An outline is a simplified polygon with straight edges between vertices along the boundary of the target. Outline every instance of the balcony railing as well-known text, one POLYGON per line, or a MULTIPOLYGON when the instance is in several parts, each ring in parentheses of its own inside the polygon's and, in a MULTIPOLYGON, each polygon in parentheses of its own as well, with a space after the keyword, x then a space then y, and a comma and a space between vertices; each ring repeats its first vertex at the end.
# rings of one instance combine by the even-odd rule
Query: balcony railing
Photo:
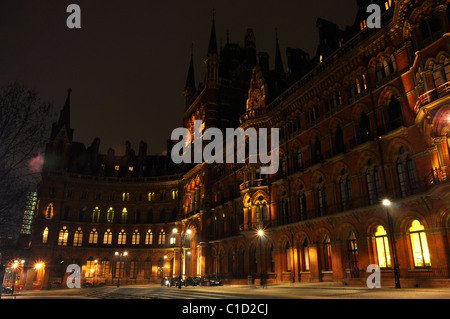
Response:
POLYGON ((415 106, 415 110, 416 114, 419 112, 420 108, 421 108, 426 105, 437 100, 438 99, 443 97, 449 95, 450 91, 450 81, 443 84, 436 88, 425 93, 420 96, 415 106))
POLYGON ((266 179, 256 179, 258 180, 248 181, 243 182, 245 183, 240 184, 240 189, 241 191, 248 188, 253 187, 258 187, 267 185, 267 183, 266 179))

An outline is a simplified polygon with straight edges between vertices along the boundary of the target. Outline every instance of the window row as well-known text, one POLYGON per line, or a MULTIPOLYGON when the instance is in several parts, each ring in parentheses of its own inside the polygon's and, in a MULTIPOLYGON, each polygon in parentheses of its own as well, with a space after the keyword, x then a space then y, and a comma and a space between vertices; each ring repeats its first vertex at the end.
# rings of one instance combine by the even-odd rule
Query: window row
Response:
MULTIPOLYGON (((173 190, 169 192, 163 191, 159 193, 159 200, 163 201, 170 200, 176 200, 178 197, 178 190, 173 190)), ((146 199, 150 202, 155 200, 155 192, 150 192, 146 194, 139 193, 134 195, 134 201, 140 202, 146 199)), ((123 202, 130 201, 130 192, 123 192, 120 197, 123 202)), ((99 192, 94 194, 94 200, 102 200, 105 195, 99 192)), ((73 199, 73 190, 67 189, 65 197, 68 199, 73 199)), ((84 200, 88 199, 88 191, 82 191, 79 198, 84 200)), ((106 197, 111 201, 115 201, 117 197, 115 193, 111 193, 106 197)), ((55 188, 50 186, 49 193, 51 198, 55 198, 55 188)))
MULTIPOLYGON (((136 229, 129 237, 123 228, 115 237, 115 244, 120 245, 132 244, 130 245, 135 246, 142 244, 147 245, 151 245, 155 244, 160 245, 166 245, 166 234, 163 228, 157 235, 157 240, 154 244, 154 236, 152 230, 149 230, 141 237, 140 232, 136 229), (132 237, 130 238, 127 243, 127 238, 132 237)), ((67 246, 71 244, 76 247, 81 247, 83 244, 83 232, 80 226, 73 234, 73 240, 69 244, 69 232, 66 226, 63 226, 58 233, 57 246, 67 246)), ((89 232, 88 237, 87 244, 97 244, 101 243, 105 245, 113 245, 113 232, 108 228, 103 234, 103 236, 100 240, 98 230, 94 228, 89 232)), ((42 233, 42 243, 47 245, 49 236, 49 230, 47 226, 42 233)), ((176 238, 171 235, 169 242, 170 246, 176 244, 176 238)))
MULTIPOLYGON (((77 220, 83 222, 88 221, 94 223, 98 223, 102 222, 109 223, 117 223, 126 224, 131 223, 135 224, 144 223, 150 224, 155 223, 167 223, 172 222, 176 219, 178 212, 177 208, 172 208, 172 210, 167 210, 164 208, 156 212, 151 209, 145 213, 145 217, 139 209, 135 210, 129 214, 129 213, 126 207, 120 210, 120 215, 115 214, 115 210, 111 207, 107 209, 106 213, 101 214, 101 209, 97 206, 89 213, 88 208, 85 206, 74 212, 71 207, 65 207, 60 217, 61 219, 66 221, 71 220, 77 220)), ((54 216, 54 208, 53 203, 49 203, 44 212, 44 217, 51 220, 54 216)))

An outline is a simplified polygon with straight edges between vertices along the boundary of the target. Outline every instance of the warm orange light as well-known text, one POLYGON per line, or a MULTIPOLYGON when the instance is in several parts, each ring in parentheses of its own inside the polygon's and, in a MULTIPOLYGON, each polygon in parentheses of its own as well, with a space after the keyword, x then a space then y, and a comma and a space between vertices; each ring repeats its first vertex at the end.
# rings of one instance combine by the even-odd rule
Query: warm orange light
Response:
POLYGON ((36 264, 35 263, 34 269, 38 270, 43 268, 45 265, 45 264, 41 262, 36 264))

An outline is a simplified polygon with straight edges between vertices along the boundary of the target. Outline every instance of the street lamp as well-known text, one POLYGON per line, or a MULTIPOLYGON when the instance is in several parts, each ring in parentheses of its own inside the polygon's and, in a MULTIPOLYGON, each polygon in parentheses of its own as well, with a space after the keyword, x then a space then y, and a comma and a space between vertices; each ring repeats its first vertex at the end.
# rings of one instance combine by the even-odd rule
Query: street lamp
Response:
POLYGON ((114 255, 119 257, 119 270, 118 275, 117 288, 119 288, 120 282, 120 276, 122 264, 122 258, 127 256, 128 254, 128 252, 127 251, 121 252, 116 251, 114 255))
MULTIPOLYGON (((181 268, 182 266, 182 257, 183 245, 183 241, 186 235, 191 235, 192 232, 191 229, 187 229, 186 231, 180 233, 180 251, 179 274, 179 279, 178 288, 181 289, 182 270, 181 268)), ((173 228, 173 234, 179 233, 177 228, 173 228)))
POLYGON ((388 226, 389 234, 391 238, 391 247, 394 265, 395 288, 401 288, 400 283, 400 277, 398 263, 397 264, 396 244, 394 236, 392 232, 391 219, 389 208, 392 204, 390 200, 389 199, 385 199, 381 202, 386 208, 387 217, 388 221, 388 226))
POLYGON ((263 265, 262 260, 263 262, 262 249, 262 237, 264 236, 264 232, 261 228, 257 233, 259 237, 260 259, 260 286, 263 287, 263 265))

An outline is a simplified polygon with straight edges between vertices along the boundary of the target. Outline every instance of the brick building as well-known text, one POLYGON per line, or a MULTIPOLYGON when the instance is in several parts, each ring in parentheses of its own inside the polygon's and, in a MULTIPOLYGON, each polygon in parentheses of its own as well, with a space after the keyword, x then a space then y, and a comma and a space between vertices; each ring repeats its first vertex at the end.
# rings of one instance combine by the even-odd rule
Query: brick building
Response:
POLYGON ((394 268, 398 269, 402 286, 448 286, 450 258, 449 218, 450 188, 447 177, 450 172, 450 109, 448 105, 450 76, 450 8, 446 0, 399 1, 376 1, 382 7, 382 29, 369 29, 365 20, 368 1, 358 1, 359 10, 354 24, 343 31, 330 21, 317 19, 320 42, 314 58, 297 47, 286 49, 288 65, 284 67, 277 37, 274 69, 270 68, 268 53, 257 52, 253 30, 247 30, 243 47, 229 41, 220 49, 217 44, 214 18, 205 62, 206 74, 204 83, 196 84, 192 56, 184 93, 184 126, 194 133, 194 120, 202 120, 203 128, 280 128, 280 169, 276 175, 261 175, 259 164, 206 164, 174 165, 168 156, 148 156, 142 142, 137 155, 128 143, 125 156, 117 157, 112 149, 106 155, 98 154, 98 138, 88 148, 73 141, 70 123, 70 92, 59 121, 55 123, 46 154, 47 159, 39 189, 39 205, 30 235, 21 236, 27 261, 23 280, 27 287, 45 287, 63 283, 67 264, 81 264, 83 281, 141 283, 154 281, 165 275, 217 275, 227 282, 246 282, 249 275, 258 282, 262 274, 271 282, 301 282, 334 281, 365 285, 367 265, 376 264, 381 268, 383 285, 394 285, 394 268), (119 258, 114 253, 127 251, 128 255, 119 258), (383 206, 382 199, 390 199, 390 206, 383 206), (257 235, 259 229, 265 230, 262 238, 257 235))

